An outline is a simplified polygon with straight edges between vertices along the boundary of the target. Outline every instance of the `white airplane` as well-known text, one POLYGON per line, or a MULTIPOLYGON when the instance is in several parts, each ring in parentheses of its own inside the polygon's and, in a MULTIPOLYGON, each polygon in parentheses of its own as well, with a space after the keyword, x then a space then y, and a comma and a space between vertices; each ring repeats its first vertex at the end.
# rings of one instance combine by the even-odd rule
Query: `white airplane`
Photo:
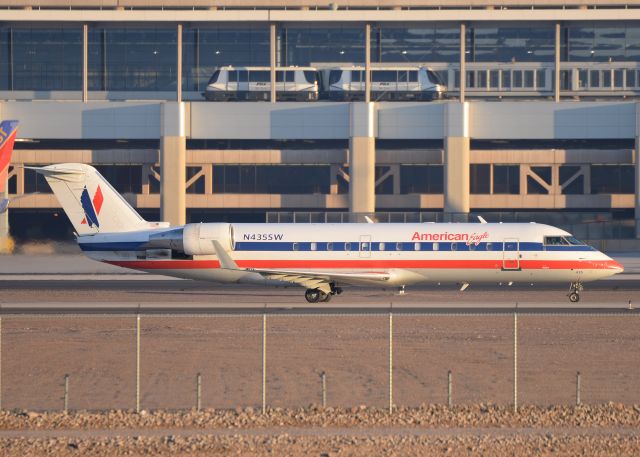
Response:
POLYGON ((344 286, 397 287, 403 292, 405 286, 439 283, 462 284, 462 291, 471 283, 561 282, 570 283, 569 300, 578 303, 583 283, 611 276, 623 271, 623 267, 613 259, 578 240, 565 231, 551 226, 533 223, 447 223, 383 224, 361 223, 339 224, 267 224, 193 223, 171 228, 168 223, 145 221, 109 184, 93 167, 83 164, 66 163, 32 168, 44 175, 74 227, 80 248, 90 258, 118 266, 183 278, 230 283, 281 286, 297 285, 306 289, 305 298, 310 303, 329 301, 332 296, 341 293, 344 286))

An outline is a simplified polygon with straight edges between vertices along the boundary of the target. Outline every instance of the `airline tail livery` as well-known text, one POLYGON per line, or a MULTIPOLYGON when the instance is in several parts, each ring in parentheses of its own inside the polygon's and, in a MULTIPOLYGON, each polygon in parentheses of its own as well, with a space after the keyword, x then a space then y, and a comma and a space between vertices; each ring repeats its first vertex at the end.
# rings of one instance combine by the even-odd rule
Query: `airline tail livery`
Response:
POLYGON ((0 199, 0 214, 6 211, 9 203, 9 199, 1 196, 6 194, 7 189, 8 171, 14 146, 15 139, 18 125, 19 122, 15 120, 9 120, 0 122, 0 199))
POLYGON ((94 168, 88 165, 69 163, 33 168, 44 175, 74 227, 80 248, 90 258, 118 266, 176 277, 230 283, 281 286, 298 286, 305 289, 305 299, 311 303, 329 301, 333 295, 340 294, 345 286, 397 287, 404 291, 405 286, 434 283, 462 284, 462 289, 473 283, 546 282, 569 283, 569 301, 578 302, 583 283, 608 277, 623 271, 623 267, 613 259, 573 237, 570 233, 552 226, 533 223, 431 223, 383 224, 363 223, 339 224, 267 224, 193 223, 171 228, 168 223, 146 222, 109 184, 94 168))

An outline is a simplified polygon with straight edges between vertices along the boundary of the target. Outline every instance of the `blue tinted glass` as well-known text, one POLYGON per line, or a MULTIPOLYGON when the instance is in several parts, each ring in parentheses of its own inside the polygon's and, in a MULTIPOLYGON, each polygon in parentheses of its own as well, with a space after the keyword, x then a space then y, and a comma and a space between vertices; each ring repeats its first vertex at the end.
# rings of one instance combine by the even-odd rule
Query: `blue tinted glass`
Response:
POLYGON ((269 29, 265 26, 258 26, 254 28, 238 28, 206 27, 184 27, 183 32, 183 90, 201 91, 217 67, 229 65, 238 66, 266 66, 270 65, 269 56, 269 29))
POLYGON ((89 67, 90 89, 97 90, 122 91, 176 91, 176 30, 172 28, 147 29, 111 28, 90 28, 89 39, 89 67))
POLYGON ((0 27, 0 90, 11 90, 11 62, 9 57, 10 55, 10 40, 11 32, 9 27, 0 27))
POLYGON ((7 66, 7 72, 3 74, 2 84, 14 90, 81 90, 82 61, 82 32, 80 28, 6 28, 2 35, 2 46, 11 47, 12 64, 7 66))
POLYGON ((291 65, 306 66, 318 62, 347 62, 360 63, 364 62, 365 34, 364 27, 314 28, 308 28, 286 27, 282 33, 285 37, 285 42, 280 45, 285 49, 282 53, 284 58, 282 64, 286 66, 291 65))
POLYGON ((570 23, 565 29, 563 35, 566 36, 568 60, 573 61, 635 61, 640 60, 640 23, 636 22, 599 22, 597 23, 570 23))
POLYGON ((420 26, 404 27, 382 26, 372 31, 372 60, 383 62, 454 62, 459 60, 459 28, 454 26, 420 26))
POLYGON ((539 23, 531 27, 513 26, 488 27, 479 25, 470 29, 467 35, 467 60, 478 62, 553 62, 555 53, 555 30, 552 25, 539 23))

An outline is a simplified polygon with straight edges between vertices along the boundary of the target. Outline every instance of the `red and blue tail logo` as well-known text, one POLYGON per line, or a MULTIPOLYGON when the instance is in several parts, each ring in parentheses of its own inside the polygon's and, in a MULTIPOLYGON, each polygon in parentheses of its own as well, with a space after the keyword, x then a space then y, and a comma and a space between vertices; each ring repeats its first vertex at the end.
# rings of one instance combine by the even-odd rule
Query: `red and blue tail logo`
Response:
POLYGON ((90 198, 86 185, 83 189, 80 200, 86 217, 81 221, 81 224, 87 224, 91 227, 95 226, 99 228, 100 224, 98 219, 104 199, 100 186, 98 185, 97 189, 92 199, 90 198))
POLYGON ((6 188, 8 169, 14 145, 17 129, 19 122, 15 120, 11 120, 9 121, 2 121, 0 124, 0 193, 4 192, 6 188))

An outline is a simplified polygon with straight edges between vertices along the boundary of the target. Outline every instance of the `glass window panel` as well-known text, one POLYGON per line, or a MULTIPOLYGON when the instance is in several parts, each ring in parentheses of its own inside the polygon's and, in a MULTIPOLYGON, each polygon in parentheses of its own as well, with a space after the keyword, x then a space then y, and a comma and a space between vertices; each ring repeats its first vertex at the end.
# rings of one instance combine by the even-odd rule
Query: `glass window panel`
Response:
POLYGON ((377 71, 372 71, 371 77, 373 82, 397 82, 397 71, 383 71, 379 70, 377 71))
POLYGON ((633 194, 635 190, 634 181, 634 175, 635 171, 633 165, 591 165, 591 194, 633 194))
POLYGON ((519 173, 519 165, 493 165, 493 194, 520 194, 519 173))
POLYGON ((548 184, 550 185, 551 184, 552 176, 552 167, 548 166, 532 166, 531 169, 535 174, 548 184))
POLYGON ((505 25, 496 27, 480 25, 469 29, 467 46, 470 51, 470 57, 469 61, 480 62, 550 62, 554 61, 555 45, 555 32, 553 27, 546 23, 539 23, 526 26, 505 25))
POLYGON ((249 74, 249 82, 269 82, 270 80, 270 72, 268 71, 250 71, 249 74))
POLYGON ((470 164, 470 192, 473 194, 490 194, 490 164, 470 164))
POLYGON ((401 194, 419 193, 426 194, 438 194, 443 192, 444 177, 442 165, 402 165, 400 168, 400 182, 401 194))
POLYGON ((533 178, 531 176, 527 176, 527 194, 549 194, 548 190, 533 178))
POLYGON ((282 33, 285 39, 282 64, 287 66, 291 65, 306 66, 319 62, 364 62, 364 27, 344 27, 302 28, 285 26, 282 33))

